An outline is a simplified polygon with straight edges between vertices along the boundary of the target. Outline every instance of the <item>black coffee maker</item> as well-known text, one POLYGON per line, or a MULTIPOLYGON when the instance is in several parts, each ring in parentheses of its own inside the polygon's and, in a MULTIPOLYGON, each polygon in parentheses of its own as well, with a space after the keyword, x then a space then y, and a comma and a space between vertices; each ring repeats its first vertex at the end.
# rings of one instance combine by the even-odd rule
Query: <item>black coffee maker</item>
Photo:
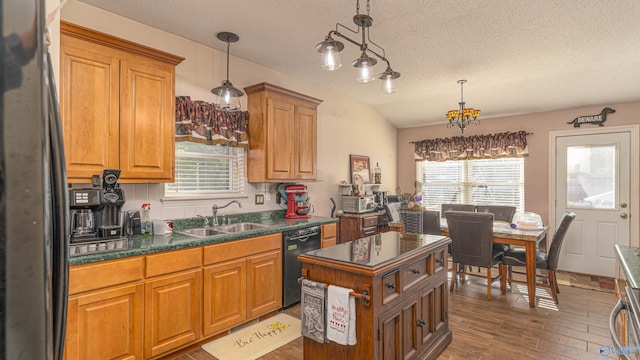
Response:
POLYGON ((69 188, 71 224, 71 237, 70 256, 94 252, 119 250, 127 247, 127 239, 122 237, 121 210, 125 202, 125 196, 124 192, 117 183, 120 173, 120 169, 104 169, 102 176, 102 187, 100 187, 100 175, 93 175, 93 188, 69 188))
POLYGON ((97 214, 98 234, 99 238, 114 238, 122 236, 122 224, 120 223, 121 215, 121 210, 125 202, 125 196, 124 191, 116 184, 121 172, 119 169, 104 169, 102 179, 102 188, 100 192, 100 202, 101 206, 98 210, 97 214))

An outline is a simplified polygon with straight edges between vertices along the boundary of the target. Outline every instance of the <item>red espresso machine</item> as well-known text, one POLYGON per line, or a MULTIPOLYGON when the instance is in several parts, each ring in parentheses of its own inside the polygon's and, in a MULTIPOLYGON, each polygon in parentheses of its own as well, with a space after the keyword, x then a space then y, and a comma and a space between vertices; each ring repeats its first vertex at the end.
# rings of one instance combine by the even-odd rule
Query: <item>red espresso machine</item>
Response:
POLYGON ((306 186, 301 184, 289 184, 284 186, 284 191, 287 197, 287 211, 284 217, 287 219, 295 219, 310 218, 309 212, 310 210, 308 195, 306 186))

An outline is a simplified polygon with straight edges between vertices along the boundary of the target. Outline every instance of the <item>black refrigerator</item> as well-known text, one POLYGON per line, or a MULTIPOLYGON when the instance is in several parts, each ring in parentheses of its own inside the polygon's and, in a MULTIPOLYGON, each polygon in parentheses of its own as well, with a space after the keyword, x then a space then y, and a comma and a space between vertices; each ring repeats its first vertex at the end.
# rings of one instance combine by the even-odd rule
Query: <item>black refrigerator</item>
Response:
POLYGON ((1 328, 0 359, 62 359, 66 318, 69 228, 63 146, 55 83, 48 54, 45 30, 45 9, 43 0, 0 0, 0 17, 2 65, 0 75, 2 94, 0 105, 0 306, 1 328))

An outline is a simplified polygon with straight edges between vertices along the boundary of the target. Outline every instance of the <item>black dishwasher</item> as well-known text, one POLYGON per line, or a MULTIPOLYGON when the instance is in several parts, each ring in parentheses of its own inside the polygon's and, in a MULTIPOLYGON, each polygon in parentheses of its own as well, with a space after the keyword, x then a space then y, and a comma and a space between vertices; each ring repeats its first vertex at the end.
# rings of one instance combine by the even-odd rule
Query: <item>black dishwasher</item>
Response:
POLYGON ((283 258, 283 309, 300 302, 301 285, 296 280, 301 276, 302 264, 296 260, 298 255, 313 250, 319 249, 321 246, 320 226, 310 227, 286 231, 283 232, 283 249, 284 253, 283 258))

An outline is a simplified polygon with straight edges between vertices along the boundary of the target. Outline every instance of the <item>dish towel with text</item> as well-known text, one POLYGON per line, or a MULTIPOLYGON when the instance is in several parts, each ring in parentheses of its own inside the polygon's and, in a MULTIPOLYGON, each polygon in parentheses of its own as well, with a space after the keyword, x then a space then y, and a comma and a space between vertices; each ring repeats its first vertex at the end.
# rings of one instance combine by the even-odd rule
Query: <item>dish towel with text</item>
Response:
POLYGON ((325 308, 326 296, 326 284, 304 279, 302 280, 301 295, 301 335, 314 340, 320 343, 324 343, 326 336, 326 326, 325 322, 326 318, 325 308))
POLYGON ((348 294, 354 290, 331 285, 329 285, 327 292, 327 340, 333 341, 342 345, 356 345, 356 321, 355 298, 348 294))

